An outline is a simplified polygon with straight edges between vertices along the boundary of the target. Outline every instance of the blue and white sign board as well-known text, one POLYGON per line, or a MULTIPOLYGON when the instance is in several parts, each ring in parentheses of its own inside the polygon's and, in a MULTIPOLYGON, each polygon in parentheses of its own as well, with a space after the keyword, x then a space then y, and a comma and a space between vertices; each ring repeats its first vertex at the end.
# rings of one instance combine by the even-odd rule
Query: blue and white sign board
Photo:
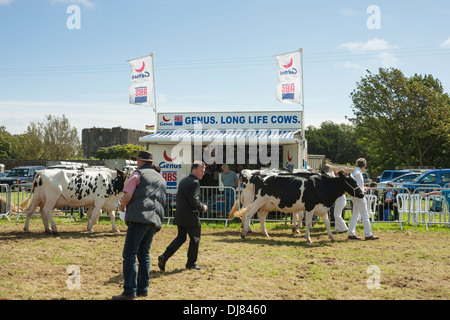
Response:
POLYGON ((158 113, 158 130, 174 130, 181 129, 192 130, 197 129, 201 126, 201 130, 217 129, 215 130, 238 129, 268 129, 291 130, 295 131, 301 129, 301 111, 278 111, 276 112, 196 112, 184 113, 180 112, 174 113, 158 113))

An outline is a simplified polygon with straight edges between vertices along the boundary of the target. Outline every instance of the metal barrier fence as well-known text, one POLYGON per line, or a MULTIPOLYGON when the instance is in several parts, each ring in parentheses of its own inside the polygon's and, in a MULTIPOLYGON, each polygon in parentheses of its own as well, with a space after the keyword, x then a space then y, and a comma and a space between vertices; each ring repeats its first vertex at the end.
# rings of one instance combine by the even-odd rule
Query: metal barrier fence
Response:
MULTIPOLYGON (((434 186, 427 185, 410 192, 405 188, 397 187, 391 189, 393 205, 386 209, 383 203, 387 194, 387 188, 372 188, 366 194, 368 210, 372 224, 397 224, 402 228, 404 224, 411 224, 415 227, 420 224, 425 225, 428 231, 429 226, 438 225, 450 226, 450 207, 443 194, 429 195, 423 194, 432 191, 441 191, 450 187, 442 188, 438 185, 434 186)), ((220 187, 200 187, 200 200, 208 206, 207 212, 201 214, 200 221, 223 221, 227 226, 229 213, 236 199, 239 195, 239 191, 232 188, 219 186, 220 187)), ((9 215, 16 215, 18 221, 21 216, 25 215, 25 208, 20 208, 20 204, 29 194, 32 184, 12 185, 1 184, 0 189, 0 219, 4 217, 11 221, 9 215)), ((176 213, 176 194, 167 194, 165 217, 168 225, 176 213)), ((83 217, 84 208, 72 208, 66 207, 53 212, 55 216, 72 218, 83 217)), ((292 215, 274 211, 267 216, 266 221, 292 223, 292 215)), ((345 222, 350 222, 352 211, 352 203, 351 198, 347 198, 347 204, 342 213, 345 222)), ((330 212, 330 218, 332 225, 334 222, 334 207, 330 212)), ((257 214, 252 219, 252 221, 258 220, 257 214)), ((102 217, 108 217, 106 213, 102 217)))
MULTIPOLYGON (((234 203, 237 196, 237 193, 235 189, 231 187, 202 186, 200 189, 200 201, 208 206, 208 210, 200 215, 200 220, 209 221, 213 220, 216 221, 224 221, 226 226, 228 223, 228 215, 234 203)), ((176 210, 176 194, 168 194, 166 203, 165 218, 168 219, 167 223, 168 225, 173 218, 176 210)))
POLYGON ((7 216, 10 214, 11 210, 11 205, 10 192, 9 185, 5 184, 1 184, 0 187, 0 219, 4 217, 11 221, 9 217, 7 216))

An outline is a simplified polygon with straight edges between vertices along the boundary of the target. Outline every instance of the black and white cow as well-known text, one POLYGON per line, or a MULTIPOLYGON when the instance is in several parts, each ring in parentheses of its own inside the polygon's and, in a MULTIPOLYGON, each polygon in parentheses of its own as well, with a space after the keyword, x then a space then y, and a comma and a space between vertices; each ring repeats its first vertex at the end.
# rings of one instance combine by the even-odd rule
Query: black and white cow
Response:
POLYGON ((76 207, 87 207, 88 226, 87 227, 89 233, 93 233, 93 226, 97 223, 103 209, 109 213, 114 231, 119 232, 114 221, 115 216, 114 211, 121 199, 126 178, 126 174, 119 170, 104 169, 71 170, 51 169, 38 171, 34 179, 31 193, 28 198, 23 201, 20 206, 24 207, 33 195, 30 206, 26 209, 27 217, 23 230, 28 231, 29 220, 36 209, 39 205, 45 229, 47 233, 57 233, 57 228, 52 216, 53 209, 65 206, 76 207), (49 225, 50 220, 51 228, 49 225))
MULTIPOLYGON (((250 181, 251 176, 257 175, 259 177, 264 181, 269 177, 275 175, 292 175, 308 178, 314 175, 320 175, 317 173, 312 173, 306 170, 296 169, 295 171, 287 169, 280 169, 270 168, 272 169, 252 170, 245 169, 241 172, 241 176, 244 188, 240 193, 240 199, 236 200, 229 214, 229 220, 232 220, 235 216, 234 214, 238 211, 239 201, 243 207, 248 207, 254 200, 254 185, 248 181, 250 181)), ((269 205, 263 205, 258 212, 258 217, 260 221, 262 232, 266 237, 269 237, 265 224, 266 217, 271 210, 269 205)), ((293 233, 297 232, 301 225, 301 222, 305 214, 301 211, 292 213, 293 217, 293 233)), ((249 219, 246 223, 250 223, 249 219)))
POLYGON ((363 198, 364 194, 357 184, 355 180, 351 175, 340 172, 338 177, 332 177, 325 175, 312 175, 309 177, 303 177, 292 174, 279 174, 267 175, 265 178, 258 174, 251 174, 251 170, 242 170, 243 177, 244 191, 248 188, 246 196, 253 199, 250 205, 242 208, 233 215, 243 218, 243 230, 241 236, 244 239, 249 227, 248 222, 255 213, 261 208, 270 211, 276 210, 287 213, 306 212, 306 228, 305 235, 308 242, 311 243, 309 232, 310 227, 312 223, 312 216, 315 215, 322 218, 327 229, 331 241, 334 241, 330 226, 327 213, 330 208, 338 197, 346 193, 359 198, 363 198))

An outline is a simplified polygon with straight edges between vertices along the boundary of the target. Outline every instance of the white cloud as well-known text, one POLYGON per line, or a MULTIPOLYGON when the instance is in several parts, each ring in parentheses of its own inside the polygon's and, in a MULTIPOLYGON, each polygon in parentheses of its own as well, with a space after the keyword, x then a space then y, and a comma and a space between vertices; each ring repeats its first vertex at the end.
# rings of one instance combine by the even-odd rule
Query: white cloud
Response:
MULTIPOLYGON (((58 3, 64 3, 70 5, 82 5, 87 8, 91 8, 95 7, 96 4, 94 3, 90 0, 52 0, 52 2, 53 4, 58 3)), ((1 1, 3 0, 0 0, 1 1)))
POLYGON ((440 47, 447 48, 445 47, 449 47, 450 49, 450 38, 446 39, 445 41, 440 44, 440 47))
POLYGON ((372 40, 368 40, 367 42, 351 42, 345 43, 339 46, 341 48, 347 49, 351 51, 353 53, 364 53, 372 51, 384 50, 388 50, 392 48, 391 47, 387 41, 383 39, 380 39, 376 38, 372 40))
POLYGON ((13 0, 0 0, 0 5, 8 5, 12 3, 13 2, 15 1, 13 0))
POLYGON ((400 62, 392 50, 396 48, 389 44, 387 40, 375 38, 364 42, 348 42, 340 45, 338 48, 350 51, 351 56, 348 60, 338 66, 341 68, 360 68, 381 67, 385 68, 398 66, 400 62), (361 63, 356 63, 355 60, 361 60, 361 63))

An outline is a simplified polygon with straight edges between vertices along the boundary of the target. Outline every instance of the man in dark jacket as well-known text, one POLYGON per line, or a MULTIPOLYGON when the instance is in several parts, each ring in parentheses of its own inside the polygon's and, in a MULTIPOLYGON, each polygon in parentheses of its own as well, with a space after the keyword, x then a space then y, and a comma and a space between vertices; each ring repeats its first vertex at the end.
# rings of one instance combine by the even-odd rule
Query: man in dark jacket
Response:
POLYGON ((176 197, 176 212, 174 218, 174 224, 178 226, 178 235, 169 245, 164 253, 158 257, 158 265, 161 270, 165 272, 165 267, 166 261, 184 244, 189 234, 190 241, 188 250, 186 268, 199 270, 203 268, 196 264, 201 233, 201 223, 199 219, 200 213, 207 211, 207 206, 200 201, 200 185, 199 181, 203 176, 205 172, 205 164, 201 161, 194 161, 191 167, 191 174, 180 181, 176 197))
POLYGON ((124 211, 126 206, 125 222, 128 227, 123 252, 124 291, 121 295, 113 296, 112 300, 132 300, 139 296, 147 296, 149 283, 150 257, 149 252, 154 234, 161 229, 164 213, 164 208, 166 201, 166 182, 160 174, 157 167, 152 164, 152 154, 147 151, 140 151, 137 157, 130 158, 136 160, 138 169, 132 173, 124 188, 124 195, 118 210, 124 211), (138 272, 136 272, 136 255, 139 263, 139 267, 138 272))

